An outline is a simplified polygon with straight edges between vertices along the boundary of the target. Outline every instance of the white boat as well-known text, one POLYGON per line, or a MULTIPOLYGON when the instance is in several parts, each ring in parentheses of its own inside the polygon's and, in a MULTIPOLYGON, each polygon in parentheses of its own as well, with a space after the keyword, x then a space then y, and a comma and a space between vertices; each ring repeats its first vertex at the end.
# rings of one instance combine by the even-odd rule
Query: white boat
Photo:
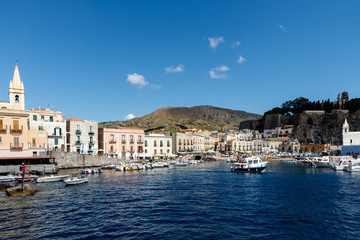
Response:
POLYGON ((345 166, 346 167, 349 167, 351 165, 356 165, 360 163, 360 159, 355 159, 347 157, 348 158, 340 158, 340 159, 339 163, 337 163, 333 165, 332 164, 332 168, 336 171, 344 171, 345 166))
POLYGON ((65 184, 68 185, 75 185, 79 184, 86 183, 88 182, 88 178, 82 178, 72 177, 74 178, 69 178, 64 180, 65 184))
POLYGON ((234 163, 231 168, 231 171, 234 172, 244 172, 242 173, 248 172, 252 173, 261 172, 267 167, 268 162, 263 162, 260 157, 249 157, 245 158, 242 158, 239 163, 234 163))
POLYGON ((316 167, 331 167, 330 163, 329 156, 325 156, 321 157, 314 157, 312 160, 312 164, 316 167))
POLYGON ((49 175, 51 176, 46 176, 38 178, 38 179, 35 181, 39 183, 50 182, 62 181, 70 176, 68 175, 57 175, 59 176, 49 175))
POLYGON ((156 162, 152 164, 152 167, 155 168, 163 168, 166 166, 164 164, 159 162, 156 162))
POLYGON ((5 182, 16 181, 15 176, 11 175, 6 175, 8 176, 0 176, 0 182, 5 182))
POLYGON ((185 162, 178 162, 173 165, 175 166, 185 166, 189 165, 185 162))

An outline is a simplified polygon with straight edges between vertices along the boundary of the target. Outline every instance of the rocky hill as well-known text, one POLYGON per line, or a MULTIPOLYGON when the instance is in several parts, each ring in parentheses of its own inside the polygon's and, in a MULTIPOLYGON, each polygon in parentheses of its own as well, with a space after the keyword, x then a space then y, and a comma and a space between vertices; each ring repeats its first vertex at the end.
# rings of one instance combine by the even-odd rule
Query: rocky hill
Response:
POLYGON ((100 127, 116 128, 121 127, 137 127, 145 130, 159 128, 163 128, 166 130, 172 130, 176 131, 182 129, 193 128, 205 130, 213 130, 224 131, 230 129, 239 129, 239 123, 246 120, 253 120, 261 118, 263 116, 252 113, 248 113, 244 111, 234 110, 210 106, 196 106, 191 108, 183 107, 167 107, 161 108, 147 115, 126 121, 117 121, 100 123, 100 127))

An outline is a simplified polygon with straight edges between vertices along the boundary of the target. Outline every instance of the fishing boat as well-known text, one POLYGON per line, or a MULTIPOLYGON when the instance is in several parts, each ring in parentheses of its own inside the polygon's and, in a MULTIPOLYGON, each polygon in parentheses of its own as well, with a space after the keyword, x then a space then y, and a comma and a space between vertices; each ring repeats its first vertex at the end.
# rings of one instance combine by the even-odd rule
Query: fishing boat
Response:
POLYGON ((88 182, 88 178, 82 178, 74 177, 72 178, 68 178, 64 180, 64 182, 66 186, 71 185, 76 185, 86 183, 88 182))
POLYGON ((329 156, 324 156, 320 157, 314 157, 312 160, 312 165, 316 167, 331 167, 330 163, 329 156))
POLYGON ((38 178, 36 181, 38 183, 51 182, 62 181, 70 176, 68 175, 57 175, 59 176, 49 175, 51 176, 46 176, 38 178))
POLYGON ((6 175, 8 176, 0 176, 0 182, 7 182, 16 181, 15 176, 11 175, 6 175))
POLYGON ((259 157, 253 158, 255 157, 246 157, 248 158, 243 158, 238 162, 233 164, 231 168, 231 172, 249 172, 253 173, 262 172, 267 166, 268 162, 263 162, 259 157))

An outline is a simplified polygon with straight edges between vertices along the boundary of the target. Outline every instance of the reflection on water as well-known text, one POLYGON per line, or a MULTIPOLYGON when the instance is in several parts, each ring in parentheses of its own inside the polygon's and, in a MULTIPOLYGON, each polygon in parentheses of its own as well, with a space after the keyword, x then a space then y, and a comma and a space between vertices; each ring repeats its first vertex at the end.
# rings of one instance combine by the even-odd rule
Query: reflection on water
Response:
POLYGON ((358 238, 359 213, 360 174, 351 174, 320 168, 310 168, 302 165, 274 163, 269 164, 267 171, 261 174, 233 173, 229 171, 230 164, 223 162, 210 162, 186 167, 129 172, 106 171, 102 174, 90 176, 88 184, 66 187, 61 182, 55 183, 37 184, 40 191, 36 196, 11 198, 0 192, 0 238, 9 239, 49 239, 53 238, 90 239, 119 238, 134 239, 155 238, 196 239, 219 239, 260 238, 271 239, 284 238, 323 239, 358 238))

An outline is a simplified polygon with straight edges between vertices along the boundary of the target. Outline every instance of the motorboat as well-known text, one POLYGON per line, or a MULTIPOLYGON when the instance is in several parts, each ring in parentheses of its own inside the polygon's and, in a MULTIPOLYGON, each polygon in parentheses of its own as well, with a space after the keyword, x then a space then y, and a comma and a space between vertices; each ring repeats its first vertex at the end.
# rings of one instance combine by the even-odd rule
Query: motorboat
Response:
POLYGON ((175 166, 186 166, 189 164, 185 162, 178 162, 173 165, 175 166))
POLYGON ((349 158, 340 158, 340 159, 339 163, 337 163, 333 165, 332 164, 332 168, 336 171, 344 171, 344 170, 345 167, 349 167, 351 165, 355 165, 360 164, 360 159, 355 159, 351 158, 347 157, 349 158))
POLYGON ((38 178, 36 181, 38 183, 51 182, 62 181, 70 176, 68 175, 57 175, 59 176, 49 175, 51 176, 46 176, 38 178))
POLYGON ((155 168, 164 168, 165 167, 164 163, 156 162, 152 164, 152 167, 155 168))
POLYGON ((11 175, 6 175, 8 176, 0 176, 0 182, 7 182, 16 181, 15 176, 11 175))
POLYGON ((296 164, 297 162, 297 160, 293 159, 295 160, 283 160, 280 162, 287 164, 296 164))
POLYGON ((358 164, 351 164, 343 168, 344 171, 349 172, 360 172, 360 163, 356 163, 358 164))
POLYGON ((252 172, 250 173, 262 172, 267 166, 268 162, 262 161, 260 157, 248 157, 242 159, 238 162, 233 164, 231 167, 231 171, 234 172, 252 172))
POLYGON ((312 165, 316 167, 331 167, 330 163, 329 156, 324 156, 320 157, 314 157, 312 160, 312 165))
POLYGON ((70 185, 76 185, 86 183, 88 182, 88 178, 82 178, 75 177, 71 178, 68 178, 64 180, 64 183, 67 185, 65 186, 70 185))

